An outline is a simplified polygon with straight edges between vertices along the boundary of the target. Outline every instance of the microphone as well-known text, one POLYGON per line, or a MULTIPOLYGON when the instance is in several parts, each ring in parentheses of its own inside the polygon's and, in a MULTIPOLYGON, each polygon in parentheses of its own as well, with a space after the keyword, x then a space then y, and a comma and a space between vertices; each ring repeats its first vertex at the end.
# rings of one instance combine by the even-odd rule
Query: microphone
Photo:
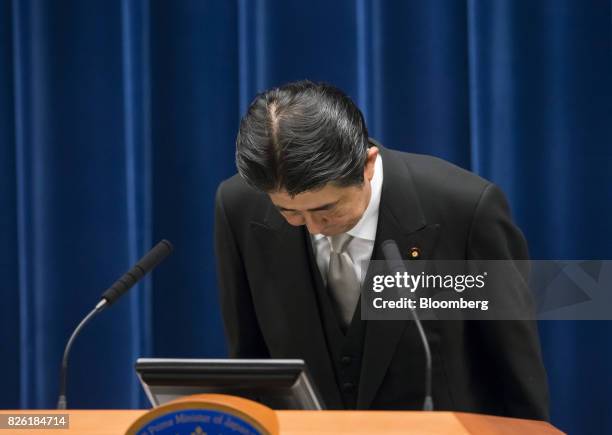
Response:
MULTIPOLYGON (((426 361, 425 396, 423 407, 423 411, 433 411, 434 408, 432 394, 432 360, 430 347, 420 320, 415 309, 411 308, 410 310, 417 328, 425 351, 426 361)), ((402 258, 397 245, 395 241, 390 239, 383 242, 381 246, 386 261, 389 268, 392 273, 398 272, 403 273, 407 272, 402 258)))
POLYGON ((173 250, 173 246, 168 240, 162 240, 146 254, 127 272, 120 278, 107 290, 103 294, 101 299, 94 308, 81 321, 71 335, 66 345, 63 356, 60 372, 60 378, 59 393, 57 409, 66 409, 67 404, 66 395, 66 383, 68 359, 69 353, 75 339, 86 324, 97 314, 115 302, 146 275, 161 263, 173 250))

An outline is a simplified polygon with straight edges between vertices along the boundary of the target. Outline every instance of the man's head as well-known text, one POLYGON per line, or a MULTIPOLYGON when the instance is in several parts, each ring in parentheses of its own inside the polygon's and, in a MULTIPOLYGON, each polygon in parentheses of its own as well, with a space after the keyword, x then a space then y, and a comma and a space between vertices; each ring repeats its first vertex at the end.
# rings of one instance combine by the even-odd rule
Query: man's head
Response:
POLYGON ((259 94, 251 104, 241 123, 237 139, 236 160, 239 173, 252 186, 269 194, 272 201, 291 225, 306 225, 311 233, 333 235, 345 232, 356 224, 367 207, 370 196, 370 181, 374 173, 374 164, 378 151, 377 147, 369 147, 368 134, 362 113, 346 94, 330 85, 302 81, 288 84, 259 94))

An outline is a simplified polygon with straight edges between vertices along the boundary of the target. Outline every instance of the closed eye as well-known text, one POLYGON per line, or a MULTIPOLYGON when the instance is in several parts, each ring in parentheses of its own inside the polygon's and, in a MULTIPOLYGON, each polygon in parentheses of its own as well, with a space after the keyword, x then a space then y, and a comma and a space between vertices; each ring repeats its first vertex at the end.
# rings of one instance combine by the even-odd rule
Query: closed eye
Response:
MULTIPOLYGON (((308 212, 329 211, 335 208, 339 201, 335 201, 335 202, 322 205, 321 206, 305 210, 308 212)), ((280 206, 276 206, 276 207, 280 212, 285 213, 295 213, 299 211, 297 210, 284 208, 280 206)))

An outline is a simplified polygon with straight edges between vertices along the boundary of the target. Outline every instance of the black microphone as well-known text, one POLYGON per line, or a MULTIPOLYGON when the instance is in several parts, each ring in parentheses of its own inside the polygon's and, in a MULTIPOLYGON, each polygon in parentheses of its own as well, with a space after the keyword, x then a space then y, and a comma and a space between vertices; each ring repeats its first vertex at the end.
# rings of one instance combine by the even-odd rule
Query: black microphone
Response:
POLYGON ((78 325, 70 337, 66 345, 63 356, 60 373, 59 395, 58 400, 57 409, 66 409, 67 404, 66 395, 66 382, 68 358, 71 348, 75 339, 86 324, 97 314, 112 304, 165 259, 173 250, 172 244, 166 240, 162 240, 140 259, 137 263, 108 289, 103 293, 102 298, 95 307, 78 325))
MULTIPOLYGON (((433 411, 434 408, 432 394, 432 360, 430 347, 420 320, 415 309, 410 308, 414 321, 416 325, 425 351, 426 361, 425 396, 423 407, 423 411, 433 411)), ((384 256, 391 273, 399 272, 403 274, 407 272, 406 268, 395 240, 386 240, 381 245, 384 256)))

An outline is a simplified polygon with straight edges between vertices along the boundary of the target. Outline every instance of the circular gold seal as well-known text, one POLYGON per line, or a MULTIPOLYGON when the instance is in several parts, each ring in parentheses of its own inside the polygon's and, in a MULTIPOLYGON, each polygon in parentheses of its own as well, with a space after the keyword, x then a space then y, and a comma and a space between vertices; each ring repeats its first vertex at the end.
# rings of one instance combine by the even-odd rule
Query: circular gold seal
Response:
POLYGON ((259 403, 239 397, 219 394, 200 394, 180 398, 151 410, 139 418, 128 428, 126 435, 148 435, 152 433, 156 435, 203 435, 207 434, 232 435, 278 435, 279 430, 277 417, 275 411, 259 403))

